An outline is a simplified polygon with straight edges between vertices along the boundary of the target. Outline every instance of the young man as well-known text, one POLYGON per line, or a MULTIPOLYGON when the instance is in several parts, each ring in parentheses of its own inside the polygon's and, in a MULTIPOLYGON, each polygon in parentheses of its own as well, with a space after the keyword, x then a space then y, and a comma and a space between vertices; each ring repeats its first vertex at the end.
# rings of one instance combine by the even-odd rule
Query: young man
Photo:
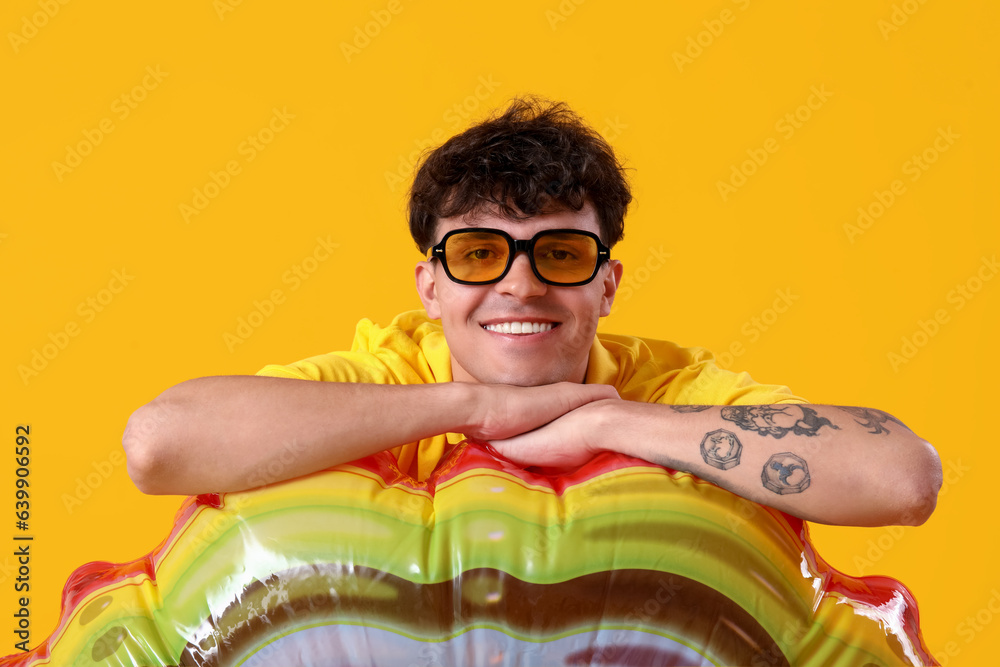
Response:
POLYGON ((503 113, 451 139, 428 156, 417 173, 410 196, 410 228, 418 247, 430 257, 416 266, 416 285, 426 312, 404 313, 385 329, 362 320, 351 352, 327 354, 287 366, 268 366, 256 376, 207 377, 180 383, 134 413, 123 435, 130 475, 143 492, 190 494, 244 489, 298 476, 391 448, 402 471, 424 480, 452 444, 464 438, 488 442, 503 456, 525 466, 568 468, 580 465, 601 450, 617 451, 700 476, 744 497, 811 521, 862 526, 923 523, 933 510, 942 474, 936 451, 886 412, 864 408, 808 405, 785 387, 755 384, 747 375, 720 370, 705 350, 627 337, 595 334, 599 318, 608 315, 623 271, 608 249, 621 238, 630 192, 612 148, 564 105, 517 99, 503 113))

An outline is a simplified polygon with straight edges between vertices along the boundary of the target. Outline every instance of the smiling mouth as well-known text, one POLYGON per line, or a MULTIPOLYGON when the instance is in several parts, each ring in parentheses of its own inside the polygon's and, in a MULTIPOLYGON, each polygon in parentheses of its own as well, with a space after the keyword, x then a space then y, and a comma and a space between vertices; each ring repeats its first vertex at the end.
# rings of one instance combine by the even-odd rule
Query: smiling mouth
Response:
POLYGON ((500 322, 483 325, 483 328, 491 332, 509 334, 517 334, 521 335, 543 333, 549 331, 560 324, 549 322, 524 322, 514 321, 512 322, 500 322))

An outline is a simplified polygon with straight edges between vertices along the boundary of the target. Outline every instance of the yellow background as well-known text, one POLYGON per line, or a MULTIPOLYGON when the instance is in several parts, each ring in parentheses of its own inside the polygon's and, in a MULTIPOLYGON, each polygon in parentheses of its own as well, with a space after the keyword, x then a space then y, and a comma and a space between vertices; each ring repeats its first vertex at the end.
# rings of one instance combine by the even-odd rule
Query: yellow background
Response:
POLYGON ((783 383, 813 402, 881 407, 937 446, 952 479, 933 517, 920 529, 813 528, 820 554, 845 573, 892 575, 907 584, 919 600, 924 637, 942 663, 986 665, 1000 652, 1000 622, 987 607, 1000 585, 994 475, 1000 462, 991 415, 996 409, 998 280, 986 280, 960 309, 955 295, 1000 248, 997 226, 997 4, 988 2, 771 2, 613 3, 602 0, 478 4, 411 0, 334 3, 197 2, 159 3, 10 0, 0 9, 3 142, 0 211, 3 330, 3 427, 8 439, 0 500, 0 592, 0 654, 13 651, 14 426, 31 424, 32 645, 55 628, 62 585, 74 568, 90 560, 122 561, 142 556, 167 535, 179 497, 145 497, 131 485, 121 458, 121 433, 131 412, 169 386, 194 376, 245 373, 349 345, 357 319, 385 320, 419 304, 412 286, 412 266, 420 258, 407 234, 403 214, 410 165, 419 148, 453 134, 515 94, 536 93, 567 102, 610 139, 631 170, 636 199, 615 255, 626 264, 624 291, 602 330, 668 339, 721 352, 739 344, 727 367, 748 370, 758 381, 783 383), (723 201, 718 185, 771 138, 778 149, 723 201), (225 337, 276 289, 283 299, 243 343, 227 345, 225 337), (904 189, 873 223, 853 236, 844 229, 897 180, 904 189), (187 222, 181 210, 232 160, 239 171, 187 222), (269 127, 276 109, 287 117, 251 162, 246 141, 269 127), (784 314, 769 313, 779 289, 798 297, 784 314), (36 351, 52 356, 38 375, 21 376, 36 351), (935 160, 914 182, 911 159, 925 152, 935 160), (329 259, 310 263, 320 238, 337 245, 329 259), (915 335, 919 348, 906 363, 890 362, 915 335), (71 170, 60 169, 70 148, 87 153, 71 170), (946 152, 934 153, 934 139, 951 128, 946 152), (781 119, 798 112, 800 121, 791 136, 781 119), (313 270, 297 285, 291 277, 296 266, 313 270))

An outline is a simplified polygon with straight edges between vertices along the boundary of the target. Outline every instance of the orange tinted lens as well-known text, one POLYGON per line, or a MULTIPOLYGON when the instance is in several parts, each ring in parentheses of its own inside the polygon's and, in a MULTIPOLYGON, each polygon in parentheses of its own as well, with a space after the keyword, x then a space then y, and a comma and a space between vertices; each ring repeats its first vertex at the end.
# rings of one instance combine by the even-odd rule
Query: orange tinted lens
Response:
POLYGON ((445 258, 449 271, 455 279, 473 282, 484 282, 497 279, 504 271, 509 253, 509 247, 506 240, 497 234, 486 232, 464 232, 449 237, 445 246, 445 258))
POLYGON ((558 283, 575 283, 589 280, 594 272, 598 257, 598 247, 594 239, 583 234, 563 233, 546 234, 537 240, 534 247, 534 260, 539 274, 546 279, 558 283))

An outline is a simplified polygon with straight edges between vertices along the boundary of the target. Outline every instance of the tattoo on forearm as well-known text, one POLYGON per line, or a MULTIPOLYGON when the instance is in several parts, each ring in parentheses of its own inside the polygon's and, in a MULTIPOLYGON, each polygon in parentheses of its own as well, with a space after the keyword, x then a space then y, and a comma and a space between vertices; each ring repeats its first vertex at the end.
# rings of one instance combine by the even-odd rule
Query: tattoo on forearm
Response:
POLYGON ((708 409, 714 406, 708 405, 670 405, 669 407, 674 411, 680 413, 691 413, 700 412, 708 409))
POLYGON ((828 419, 820 416, 814 409, 801 405, 784 405, 779 407, 770 405, 760 405, 756 406, 728 406, 722 408, 721 415, 723 419, 734 422, 741 428, 748 431, 755 431, 762 436, 770 435, 779 440, 790 432, 796 435, 816 436, 821 427, 826 426, 835 429, 840 429, 828 419))
POLYGON ((764 487, 779 495, 802 492, 809 487, 811 480, 807 464, 803 459, 790 452, 783 452, 772 456, 766 463, 762 472, 762 481, 764 487))
POLYGON ((706 434, 701 444, 701 454, 707 464, 721 470, 727 470, 736 466, 740 463, 742 445, 734 433, 720 429, 706 434))
POLYGON ((842 410, 846 411, 855 417, 855 421, 873 434, 888 434, 891 432, 883 424, 890 420, 906 428, 902 422, 891 415, 880 410, 866 408, 837 406, 842 410))

